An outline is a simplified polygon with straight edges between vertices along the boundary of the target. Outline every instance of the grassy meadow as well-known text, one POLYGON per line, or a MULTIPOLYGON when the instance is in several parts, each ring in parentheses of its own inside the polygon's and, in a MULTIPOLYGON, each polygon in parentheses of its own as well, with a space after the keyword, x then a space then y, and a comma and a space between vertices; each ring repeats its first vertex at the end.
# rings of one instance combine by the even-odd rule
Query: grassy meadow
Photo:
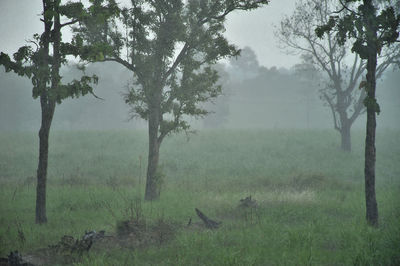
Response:
POLYGON ((376 177, 380 225, 377 230, 366 226, 363 173, 364 155, 364 132, 353 131, 353 151, 345 154, 339 150, 339 135, 331 130, 208 130, 187 136, 183 134, 167 137, 161 148, 160 162, 163 179, 160 201, 143 202, 147 154, 147 139, 145 131, 99 131, 51 132, 49 157, 47 207, 48 225, 34 224, 35 196, 35 173, 37 165, 38 142, 37 133, 0 133, 0 257, 5 257, 12 249, 36 258, 37 263, 52 265, 66 263, 81 265, 400 265, 400 131, 378 131, 376 177), (109 240, 100 242, 87 253, 64 260, 46 255, 46 247, 58 242, 64 234, 79 238, 86 230, 105 230, 109 240), (139 240, 132 237, 118 238, 118 223, 128 220, 140 220, 147 233, 139 240), (193 208, 198 208, 212 219, 223 222, 219 229, 213 230, 204 229, 193 208), (257 208, 238 207, 241 199, 251 195, 257 202, 257 208), (190 217, 193 223, 187 226, 190 217))

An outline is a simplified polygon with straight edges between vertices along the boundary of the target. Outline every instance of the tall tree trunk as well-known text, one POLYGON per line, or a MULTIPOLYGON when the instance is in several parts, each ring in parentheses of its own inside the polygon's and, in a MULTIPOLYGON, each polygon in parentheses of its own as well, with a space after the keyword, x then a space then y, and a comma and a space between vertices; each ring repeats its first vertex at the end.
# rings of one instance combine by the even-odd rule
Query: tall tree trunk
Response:
POLYGON ((149 145, 147 174, 145 196, 145 200, 155 200, 159 198, 159 185, 160 180, 158 180, 157 175, 157 170, 159 158, 159 148, 160 144, 158 138, 158 134, 160 122, 160 111, 158 106, 152 106, 149 111, 150 111, 148 123, 149 145))
MULTIPOLYGON (((48 103, 48 95, 44 93, 40 96, 41 112, 41 126, 39 132, 39 158, 37 172, 36 202, 35 221, 38 224, 42 224, 47 222, 46 207, 46 189, 47 177, 48 155, 48 142, 51 123, 54 110, 51 112, 48 103)), ((47 11, 51 10, 51 6, 48 0, 42 0, 43 8, 43 13, 44 31, 41 37, 41 49, 43 49, 43 56, 41 58, 41 67, 46 67, 48 66, 50 39, 50 34, 53 21, 44 15, 47 11)), ((42 90, 45 91, 46 89, 47 80, 43 76, 40 84, 42 90)))
POLYGON ((37 172, 36 207, 36 214, 35 223, 42 224, 47 222, 46 209, 46 188, 47 178, 48 156, 49 137, 50 129, 54 113, 55 107, 55 103, 53 102, 48 105, 46 97, 42 96, 41 98, 42 116, 41 127, 39 131, 39 159, 37 172))
POLYGON ((376 198, 375 187, 375 174, 376 152, 375 143, 376 123, 375 110, 371 110, 367 107, 367 120, 366 131, 365 154, 365 186, 366 208, 366 218, 368 223, 374 226, 378 226, 378 210, 376 198))
POLYGON ((365 145, 365 186, 366 208, 366 218, 369 224, 374 226, 378 226, 378 210, 376 198, 375 187, 375 174, 376 152, 375 144, 376 128, 376 109, 374 104, 370 105, 371 101, 375 100, 376 81, 375 79, 376 61, 376 56, 370 56, 368 60, 367 69, 367 85, 368 94, 367 111, 366 138, 365 145))
POLYGON ((333 113, 337 112, 339 117, 340 127, 337 123, 334 115, 335 127, 340 133, 341 137, 341 150, 347 152, 351 152, 351 129, 352 123, 347 114, 348 104, 346 104, 348 97, 347 92, 342 89, 341 81, 339 76, 335 74, 335 86, 337 101, 336 105, 331 104, 331 108, 333 113))
MULTIPOLYGON (((41 126, 39 133, 39 159, 37 173, 37 183, 36 206, 36 216, 35 221, 39 224, 47 223, 46 206, 46 187, 47 179, 48 157, 49 136, 51 125, 53 119, 56 103, 55 99, 53 97, 47 90, 46 80, 42 80, 41 84, 43 91, 40 97, 42 115, 41 126)), ((42 60, 43 66, 47 66, 49 62, 47 56, 49 56, 50 37, 53 37, 53 51, 51 73, 51 86, 50 90, 54 92, 57 90, 61 78, 59 75, 59 71, 61 62, 60 57, 61 30, 59 8, 59 2, 55 1, 54 3, 47 0, 43 0, 45 31, 42 37, 43 48, 45 52, 45 56, 42 60), (51 34, 52 20, 45 16, 48 10, 54 11, 54 27, 51 34)))
POLYGON ((340 130, 341 138, 341 148, 343 151, 350 152, 351 150, 351 126, 346 123, 342 124, 342 126, 340 130))
POLYGON ((364 0, 364 5, 366 6, 367 10, 365 17, 367 36, 368 59, 367 64, 367 73, 366 77, 367 83, 366 90, 367 88, 367 97, 366 101, 367 117, 365 151, 365 186, 366 208, 366 218, 368 223, 373 226, 378 226, 378 209, 375 191, 375 174, 376 152, 375 144, 376 126, 376 117, 377 105, 375 96, 376 86, 377 47, 377 30, 374 19, 375 18, 373 5, 371 0, 364 0))

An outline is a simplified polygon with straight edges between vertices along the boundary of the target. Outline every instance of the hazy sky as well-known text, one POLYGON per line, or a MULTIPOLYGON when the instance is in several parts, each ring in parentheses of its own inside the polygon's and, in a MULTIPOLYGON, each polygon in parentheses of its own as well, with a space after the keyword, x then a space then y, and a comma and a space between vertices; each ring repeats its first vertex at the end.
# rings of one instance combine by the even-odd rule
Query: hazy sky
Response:
MULTIPOLYGON (((255 51, 261 64, 268 67, 276 66, 279 67, 290 67, 299 61, 297 57, 287 55, 278 48, 278 44, 273 33, 273 24, 278 25, 281 19, 283 14, 289 14, 293 11, 295 0, 272 0, 270 4, 264 8, 248 12, 238 11, 228 16, 226 36, 235 44, 240 47, 249 46, 255 51)), ((25 44, 25 40, 29 40, 34 33, 41 32, 43 27, 39 19, 39 15, 41 11, 41 0, 0 0, 0 34, 1 38, 0 47, 0 51, 4 51, 8 53, 14 53, 17 48, 25 44)))

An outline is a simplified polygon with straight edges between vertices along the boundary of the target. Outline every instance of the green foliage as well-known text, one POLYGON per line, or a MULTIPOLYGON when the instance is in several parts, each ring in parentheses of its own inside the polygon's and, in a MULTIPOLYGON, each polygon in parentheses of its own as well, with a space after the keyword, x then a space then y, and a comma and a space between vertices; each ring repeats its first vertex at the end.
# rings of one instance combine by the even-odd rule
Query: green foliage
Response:
POLYGON ((316 30, 316 34, 319 38, 320 37, 326 32, 328 32, 330 31, 334 28, 335 24, 335 19, 334 17, 330 17, 328 23, 317 28, 316 30))
MULTIPOLYGON (((343 45, 348 39, 352 39, 352 52, 356 53, 363 59, 370 59, 371 54, 375 54, 375 58, 382 53, 382 49, 393 45, 399 38, 400 15, 395 13, 395 7, 390 3, 374 3, 369 0, 346 0, 342 3, 343 7, 342 10, 350 10, 340 17, 338 16, 331 19, 328 24, 318 26, 315 31, 317 36, 322 38, 324 34, 332 31, 336 32, 340 44, 343 45), (356 6, 356 11, 350 9, 356 6)), ((364 102, 365 106, 371 108, 379 114, 380 110, 375 98, 368 94, 364 102)))
MULTIPOLYGON (((395 14, 394 6, 387 4, 380 6, 379 4, 373 6, 373 10, 369 10, 369 7, 362 3, 360 3, 357 8, 357 12, 353 11, 348 13, 342 17, 337 16, 331 18, 327 24, 318 26, 316 29, 317 36, 321 38, 324 34, 333 30, 336 25, 336 29, 340 43, 344 44, 347 39, 354 39, 352 50, 360 55, 363 59, 367 59, 367 48, 366 44, 367 40, 366 38, 371 34, 365 25, 366 20, 370 20, 373 21, 373 25, 379 33, 378 34, 379 37, 375 41, 378 51, 382 50, 383 46, 392 44, 398 39, 399 35, 400 16, 395 14), (377 16, 376 13, 379 10, 380 12, 377 16)), ((348 4, 362 2, 362 0, 346 0, 345 3, 348 4)), ((342 9, 348 9, 348 6, 342 9)))
POLYGON ((6 72, 12 71, 21 76, 25 76, 31 79, 33 87, 32 92, 32 97, 37 98, 43 96, 49 101, 53 101, 60 104, 63 100, 70 97, 74 98, 89 93, 93 94, 92 84, 97 84, 98 79, 95 75, 91 77, 83 75, 80 80, 74 80, 67 84, 61 84, 62 77, 54 69, 59 68, 58 63, 64 64, 67 63, 66 58, 69 54, 84 60, 93 57, 99 57, 104 48, 93 49, 92 47, 85 47, 82 40, 76 38, 70 43, 65 43, 55 37, 60 32, 61 28, 67 25, 76 23, 81 19, 87 19, 87 16, 81 3, 68 3, 62 6, 59 1, 47 5, 44 14, 44 23, 50 23, 50 28, 54 21, 56 16, 63 16, 74 19, 64 24, 60 25, 58 29, 54 28, 51 32, 51 36, 47 40, 51 45, 58 41, 60 45, 57 58, 53 55, 49 54, 49 49, 45 44, 45 40, 50 32, 46 31, 41 35, 34 33, 32 43, 37 47, 27 46, 23 46, 14 54, 12 59, 6 54, 0 53, 0 64, 5 67, 6 72), (50 84, 52 80, 59 80, 58 84, 50 84))
POLYGON ((80 2, 67 2, 67 3, 59 7, 59 12, 60 14, 69 18, 82 18, 86 17, 86 15, 84 11, 84 7, 82 3, 80 2))
MULTIPOLYGON (((85 25, 85 27, 74 26, 72 30, 76 33, 73 38, 72 43, 76 48, 75 53, 78 53, 81 59, 93 62, 99 61, 103 61, 105 55, 112 55, 113 53, 114 46, 108 42, 107 35, 109 23, 115 28, 114 17, 119 15, 120 10, 114 0, 97 0, 95 1, 91 1, 91 6, 85 9, 82 4, 76 3, 70 3, 66 6, 65 15, 85 25), (91 40, 84 44, 84 38, 91 40), (105 34, 97 34, 103 30, 105 34)), ((117 46, 121 44, 113 44, 117 46)))
MULTIPOLYGON (((379 32, 379 39, 375 40, 379 50, 381 50, 384 45, 389 45, 395 42, 398 38, 399 34, 398 29, 400 22, 400 16, 395 14, 394 6, 388 4, 381 6, 377 5, 373 11, 372 10, 374 18, 367 17, 371 16, 370 12, 364 4, 359 4, 357 8, 357 12, 353 11, 348 13, 342 17, 331 17, 331 20, 325 25, 321 25, 316 28, 316 34, 321 38, 326 33, 333 30, 335 26, 340 40, 342 44, 349 38, 356 40, 353 46, 353 51, 362 53, 359 55, 365 55, 364 50, 366 46, 366 37, 369 33, 365 26, 365 19, 374 19, 374 25, 379 32), (375 12, 380 9, 379 15, 375 15, 375 12)), ((346 0, 345 4, 352 3, 362 2, 361 0, 346 0)))
POLYGON ((369 109, 374 110, 378 115, 380 112, 380 108, 379 104, 378 104, 376 99, 368 97, 367 96, 364 100, 364 105, 369 109))
POLYGON ((103 9, 98 6, 104 1, 94 1, 88 9, 92 15, 100 13, 104 14, 101 21, 84 20, 80 27, 75 29, 75 40, 79 42, 103 52, 101 56, 86 56, 93 61, 116 61, 134 73, 134 82, 125 95, 125 102, 131 106, 132 114, 148 121, 150 111, 157 109, 161 113, 159 127, 160 140, 169 133, 189 129, 189 125, 184 118, 188 116, 203 116, 208 113, 203 107, 204 103, 218 96, 221 92, 221 87, 216 85, 218 77, 216 72, 209 67, 220 59, 239 54, 237 48, 228 42, 223 35, 225 16, 235 10, 249 10, 268 4, 268 0, 256 1, 233 1, 229 0, 207 1, 158 0, 154 1, 131 1, 129 7, 119 8, 116 4, 103 9), (123 25, 122 29, 116 25, 123 25))

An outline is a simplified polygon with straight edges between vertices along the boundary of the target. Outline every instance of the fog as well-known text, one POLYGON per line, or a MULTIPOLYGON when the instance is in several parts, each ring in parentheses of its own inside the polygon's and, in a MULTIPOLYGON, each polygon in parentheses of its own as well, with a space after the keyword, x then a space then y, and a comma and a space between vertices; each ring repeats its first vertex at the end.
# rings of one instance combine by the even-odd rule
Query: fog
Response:
POLYGON ((400 178, 400 69, 400 44, 390 44, 393 34, 394 14, 400 14, 400 0, 378 2, 397 3, 375 18, 376 1, 344 1, 359 9, 351 13, 346 5, 338 12, 334 1, 306 0, 178 0, 164 1, 114 0, 119 6, 104 7, 104 0, 80 0, 64 7, 67 0, 0 0, 0 231, 0 265, 396 265, 400 265, 400 178), (350 54, 351 43, 342 46, 337 35, 316 36, 314 26, 326 24, 323 28, 329 28, 343 17, 350 21, 346 14, 352 14, 350 18, 361 35, 353 46, 358 54, 350 54), (375 71, 378 107, 375 100, 375 79, 369 75, 375 71), (130 1, 132 5, 127 9, 119 9, 130 1), (70 25, 77 25, 74 38, 70 25), (368 106, 368 125, 366 112, 364 104, 368 106), (259 5, 264 7, 244 12, 259 5), (88 4, 84 11, 80 3, 88 4), (7 69, 29 77, 22 77, 7 69))
MULTIPOLYGON (((223 94, 214 102, 206 105, 212 113, 204 119, 191 119, 191 124, 195 129, 214 128, 334 128, 330 109, 323 104, 319 97, 320 84, 315 84, 295 72, 295 65, 301 61, 299 55, 288 55, 278 48, 279 44, 274 37, 274 25, 278 25, 283 15, 292 13, 295 1, 288 0, 273 1, 268 7, 249 12, 235 12, 228 17, 225 36, 244 51, 241 58, 221 61, 216 67, 220 75, 220 82, 223 87, 223 94)), ((96 63, 88 67, 88 73, 93 73, 99 76, 99 84, 95 88, 95 94, 105 100, 100 100, 90 95, 76 99, 66 99, 61 105, 57 106, 52 128, 56 130, 99 129, 124 129, 145 128, 146 123, 138 119, 130 119, 129 108, 124 102, 122 95, 126 90, 128 85, 132 83, 131 74, 119 65, 110 63, 96 63)), ((5 73, 4 68, 0 66, 0 130, 38 130, 40 123, 40 105, 38 100, 33 100, 31 96, 31 84, 29 80, 10 73, 5 73)), ((0 14, 2 18, 0 33, 3 37, 0 46, 0 50, 12 54, 36 32, 40 32, 42 26, 39 20, 40 6, 38 1, 22 0, 18 1, 2 0, 0 4, 0 14)), ((398 128, 400 124, 397 117, 400 110, 398 102, 400 98, 398 70, 389 70, 378 83, 378 100, 382 111, 378 118, 378 128, 398 128)), ((80 73, 71 65, 63 68, 64 80, 79 77, 80 73)), ((361 115, 352 128, 364 128, 366 115, 361 115)), ((65 32, 63 36, 67 39, 71 33, 65 32)))
MULTIPOLYGON (((278 44, 273 38, 274 30, 274 26, 278 25, 281 19, 284 14, 289 15, 293 11, 295 1, 291 0, 280 0, 278 1, 273 1, 266 7, 260 8, 256 10, 244 12, 236 11, 231 14, 227 17, 225 34, 230 41, 239 47, 249 46, 254 50, 259 59, 261 65, 269 67, 275 66, 282 67, 289 67, 299 62, 299 56, 288 55, 279 49, 278 44)), ((43 26, 40 20, 41 6, 41 1, 37 0, 0 0, 0 15, 1 19, 0 30, 0 35, 3 39, 0 43, 0 51, 6 52, 10 54, 14 53, 20 46, 25 45, 27 40, 31 39, 33 34, 43 30, 43 26)), ((63 38, 69 39, 71 35, 67 28, 63 33, 63 38)), ((127 0, 120 0, 119 2, 130 2, 127 0)))
MULTIPOLYGON (((211 113, 203 119, 191 119, 192 126, 196 129, 224 128, 228 129, 261 128, 275 129, 296 128, 306 129, 311 128, 326 129, 334 127, 329 107, 325 106, 319 97, 318 84, 314 85, 295 71, 293 67, 289 68, 265 67, 260 65, 253 51, 246 46, 242 52, 242 56, 224 63, 215 66, 219 73, 223 90, 222 94, 212 103, 208 103, 206 107, 211 113)), ((123 95, 132 83, 131 73, 115 63, 97 63, 87 67, 87 74, 95 73, 100 77, 99 83, 95 88, 95 93, 100 99, 88 95, 75 99, 67 99, 57 106, 52 128, 56 130, 101 130, 146 128, 146 124, 143 120, 132 118, 129 112, 129 106, 123 101, 123 95)), ((1 66, 0 75, 0 130, 22 130, 37 131, 40 125, 40 105, 38 100, 34 100, 31 96, 32 85, 29 79, 20 77, 13 73, 6 73, 1 66)), ((378 128, 399 128, 398 116, 400 109, 398 102, 400 95, 398 88, 400 77, 398 70, 389 70, 378 83, 378 99, 382 111, 378 118, 378 128)), ((81 73, 71 65, 62 71, 63 79, 68 80, 74 78, 78 78, 81 73)), ((358 118, 353 128, 365 128, 365 114, 358 118)))

